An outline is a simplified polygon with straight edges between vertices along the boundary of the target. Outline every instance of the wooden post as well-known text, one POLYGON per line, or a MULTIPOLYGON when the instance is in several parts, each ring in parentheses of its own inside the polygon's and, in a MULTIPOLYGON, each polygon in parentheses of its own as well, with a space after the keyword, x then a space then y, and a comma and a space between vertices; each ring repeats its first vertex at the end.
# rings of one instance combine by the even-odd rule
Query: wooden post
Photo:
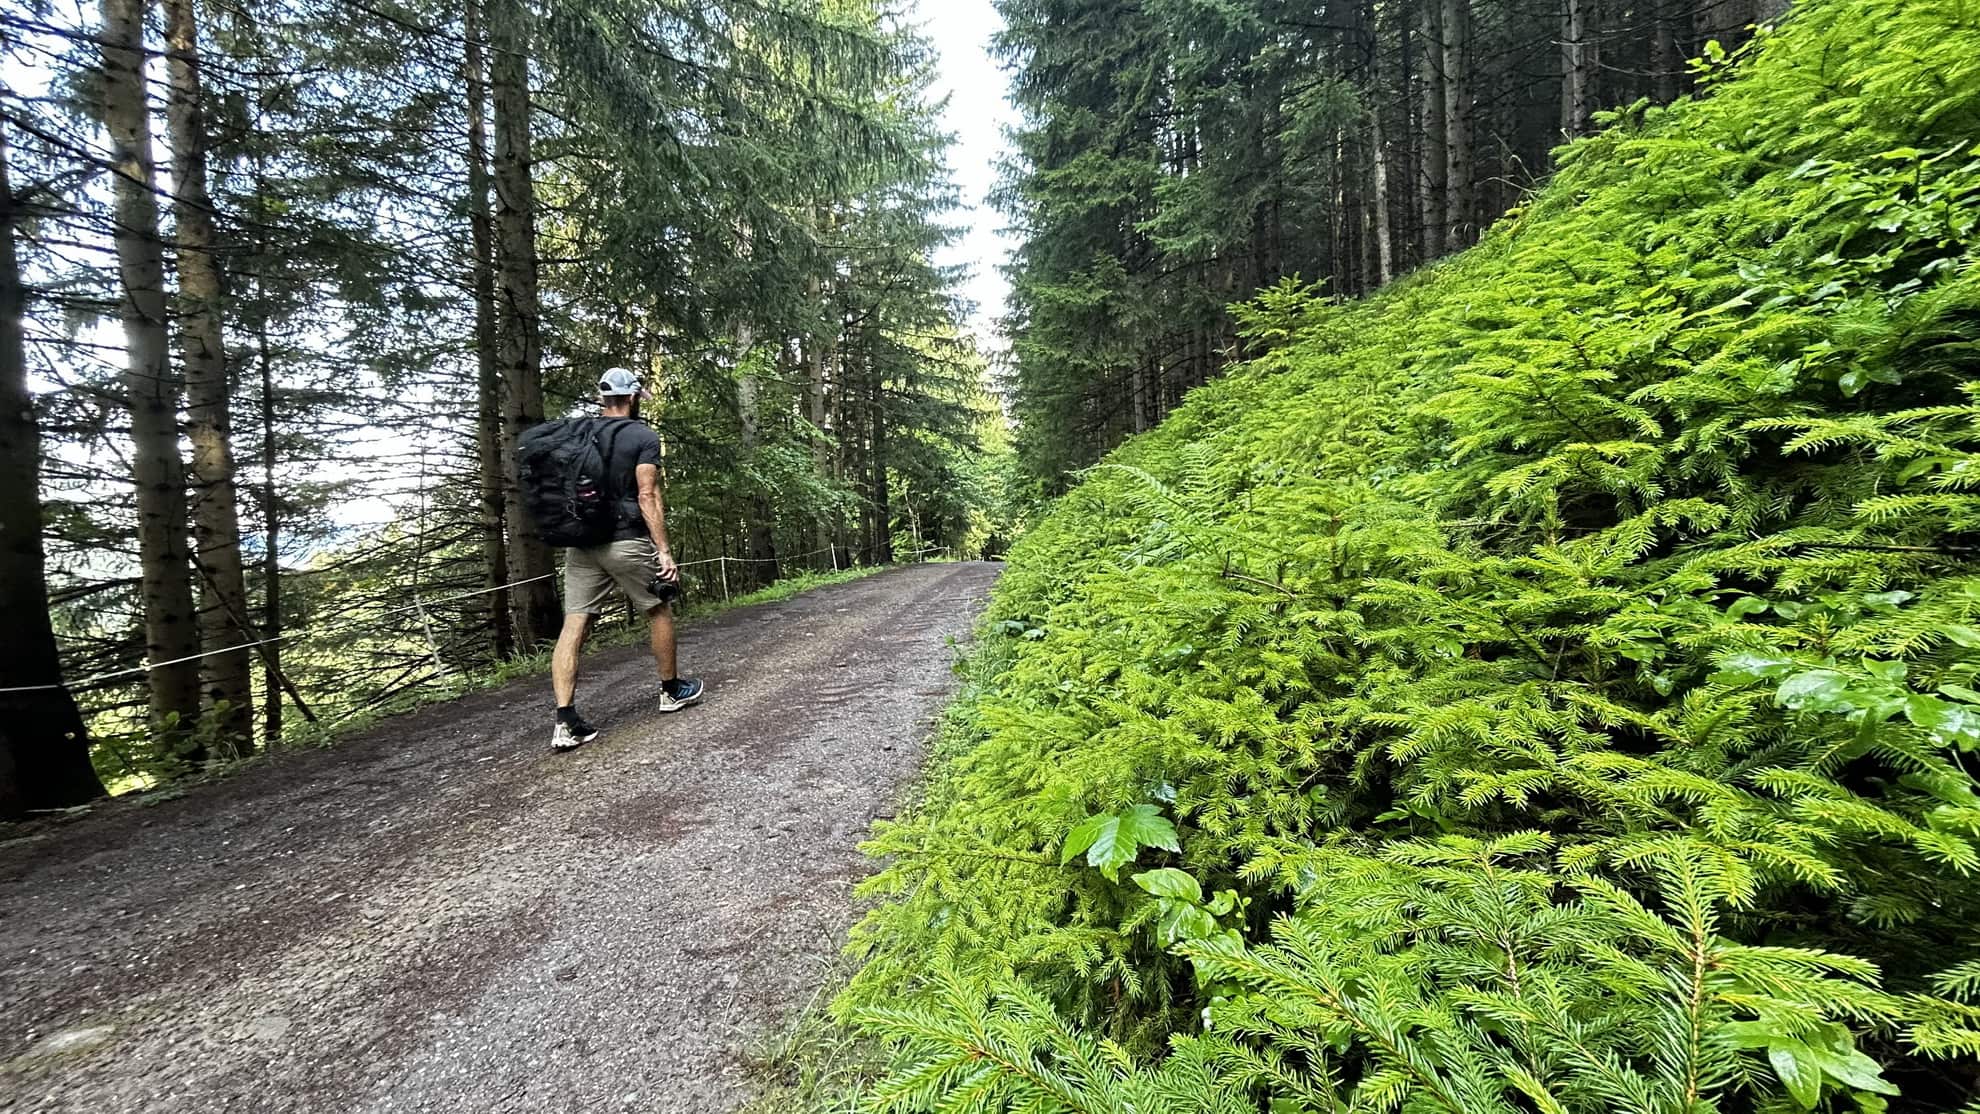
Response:
POLYGON ((727 565, 730 559, 726 556, 721 556, 718 560, 722 590, 725 602, 729 601, 730 595, 729 580, 727 574, 727 565))

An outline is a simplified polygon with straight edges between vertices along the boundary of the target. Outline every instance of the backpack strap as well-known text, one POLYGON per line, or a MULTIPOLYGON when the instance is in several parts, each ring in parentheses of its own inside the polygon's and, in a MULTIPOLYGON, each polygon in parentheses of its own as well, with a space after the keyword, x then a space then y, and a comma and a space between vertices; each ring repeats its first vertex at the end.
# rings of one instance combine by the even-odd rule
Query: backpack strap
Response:
POLYGON ((610 423, 609 437, 600 449, 601 459, 606 469, 609 484, 613 490, 612 497, 614 505, 619 511, 620 525, 628 525, 622 506, 627 491, 617 476, 613 474, 614 455, 618 441, 627 424, 637 420, 632 418, 607 419, 594 418, 595 425, 593 432, 594 445, 606 422, 610 423))

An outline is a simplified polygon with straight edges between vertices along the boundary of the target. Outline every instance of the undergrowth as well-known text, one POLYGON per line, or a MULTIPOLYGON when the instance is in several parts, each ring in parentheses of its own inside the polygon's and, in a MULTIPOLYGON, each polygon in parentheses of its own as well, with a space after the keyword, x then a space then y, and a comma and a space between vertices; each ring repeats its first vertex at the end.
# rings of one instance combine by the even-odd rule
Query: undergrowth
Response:
POLYGON ((852 944, 863 965, 833 1009, 889 1049, 888 1069, 859 1102, 886 1111, 1603 1111, 1974 1110, 1980 1045, 1980 678, 1980 270, 1980 5, 1912 0, 1806 0, 1778 31, 1715 72, 1705 97, 1614 114, 1603 134, 1566 148, 1557 179, 1471 251, 1362 303, 1340 304, 1289 282, 1239 310, 1255 358, 1093 470, 1014 551, 987 620, 978 682, 953 710, 926 798, 868 845, 887 864, 864 891, 880 900, 852 944))

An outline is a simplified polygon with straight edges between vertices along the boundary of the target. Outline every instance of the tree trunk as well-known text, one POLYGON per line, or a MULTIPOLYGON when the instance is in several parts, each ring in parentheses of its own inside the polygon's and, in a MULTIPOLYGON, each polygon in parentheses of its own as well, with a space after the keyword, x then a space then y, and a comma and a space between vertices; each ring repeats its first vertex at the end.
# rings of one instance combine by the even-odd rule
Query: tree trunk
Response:
POLYGON ((887 453, 887 410, 881 372, 868 361, 871 410, 871 484, 874 527, 873 564, 887 564, 892 562, 890 495, 887 453))
MULTIPOLYGON (((832 480, 842 490, 854 486, 848 477, 856 477, 860 437, 856 420, 856 400, 848 372, 849 361, 857 350, 857 325, 842 317, 835 327, 836 332, 831 341, 829 376, 831 388, 827 398, 827 414, 835 444, 832 480)), ((853 525, 841 517, 834 523, 833 544, 846 553, 846 561, 851 564, 854 540, 853 525)))
MULTIPOLYGON (((262 592, 261 632, 264 639, 280 639, 285 627, 282 611, 282 578, 280 562, 281 510, 277 474, 279 459, 273 364, 267 328, 265 302, 255 322, 262 431, 261 488, 259 497, 264 533, 261 558, 262 592)), ((271 749, 281 742, 284 706, 280 696, 285 683, 280 667, 281 643, 270 640, 263 648, 263 745, 271 749)), ((261 301, 260 283, 257 278, 257 302, 261 301)))
MULTIPOLYGON (((189 732, 199 712, 199 664, 188 659, 198 652, 198 629, 191 582, 184 466, 178 445, 182 385, 169 358, 163 257, 155 192, 156 186, 143 65, 146 0, 102 0, 103 115, 112 150, 116 250, 122 291, 121 312, 127 347, 124 381, 130 409, 142 597, 149 662, 149 708, 153 730, 189 732)), ((178 752, 195 764, 206 756, 198 744, 187 744, 178 752)))
POLYGON ((1661 0, 1654 9, 1655 22, 1652 46, 1653 96, 1659 103, 1668 104, 1676 100, 1680 94, 1684 73, 1684 64, 1678 41, 1676 23, 1678 16, 1673 8, 1678 0, 1661 0))
POLYGON ((1472 93, 1468 70, 1470 43, 1470 0, 1442 0, 1442 16, 1445 117, 1444 125, 1447 161, 1445 250, 1457 250, 1469 244, 1474 233, 1473 194, 1473 149, 1471 131, 1472 93))
POLYGON ((741 436, 742 464, 750 474, 746 482, 750 495, 746 503, 747 525, 747 554, 750 560, 748 576, 753 584, 767 584, 778 579, 773 509, 756 476, 759 472, 760 428, 759 380, 751 364, 755 340, 754 327, 746 321, 737 324, 735 340, 740 374, 737 386, 738 414, 741 436))
MULTIPOLYGON (((807 347, 808 378, 806 403, 808 420, 814 430, 811 440, 813 467, 821 486, 829 486, 831 469, 828 443, 824 433, 826 427, 827 371, 831 342, 822 330, 808 338, 807 347)), ((821 321, 825 316, 821 280, 815 275, 807 280, 808 303, 819 313, 821 321)), ((817 520, 813 549, 828 549, 834 542, 830 523, 822 517, 817 520)), ((821 567, 830 567, 829 555, 821 567)))
POLYGON ((544 419, 541 373, 540 309, 535 241, 528 64, 530 45, 529 14, 521 0, 490 0, 487 10, 490 38, 493 119, 496 141, 493 178, 497 200, 497 227, 500 241, 499 362, 504 380, 506 413, 502 470, 507 494, 508 572, 514 595, 515 638, 522 647, 531 648, 556 635, 561 625, 561 611, 552 579, 553 558, 515 492, 514 444, 521 433, 544 419))
POLYGON ((490 649, 498 660, 512 656, 515 647, 509 591, 501 587, 508 579, 504 524, 506 509, 501 366, 499 362, 496 320, 494 231, 491 214, 486 125, 487 84, 482 42, 482 5, 480 0, 468 0, 464 10, 468 197, 472 251, 471 278, 475 309, 475 353, 477 365, 476 438, 483 588, 494 589, 485 596, 490 649))
POLYGON ((1386 285, 1394 276, 1394 257, 1389 206, 1388 165, 1386 142, 1379 105, 1370 113, 1372 162, 1371 201, 1373 208, 1374 224, 1373 233, 1375 252, 1377 285, 1386 285))
POLYGON ((1562 107, 1561 130, 1569 140, 1589 134, 1594 108, 1595 86, 1599 62, 1591 20, 1593 0, 1565 0, 1562 30, 1562 107))
POLYGON ((4 123, 0 123, 0 612, 10 617, 10 634, 0 641, 0 688, 51 686, 26 692, 0 693, 0 818, 14 818, 26 811, 70 807, 101 797, 105 791, 89 761, 87 734, 72 696, 63 686, 47 600, 39 483, 39 431, 32 398, 27 388, 23 325, 24 296, 13 239, 18 215, 8 175, 4 123))
POLYGON ((255 342, 259 386, 260 450, 261 475, 257 500, 262 516, 264 534, 261 547, 262 599, 260 633, 265 642, 260 652, 263 660, 263 747, 273 749, 280 743, 283 731, 284 704, 280 696, 286 686, 280 667, 281 643, 277 640, 284 634, 280 541, 282 516, 278 480, 279 449, 275 377, 269 331, 269 302, 262 270, 273 255, 268 231, 269 191, 264 153, 258 149, 253 156, 256 231, 254 249, 258 265, 253 271, 252 332, 255 342))
POLYGON ((1422 250, 1426 263, 1445 253, 1447 176, 1446 119, 1443 37, 1440 0, 1418 0, 1419 84, 1421 127, 1420 168, 1415 177, 1423 239, 1422 250))
POLYGON ((1146 432, 1149 427, 1149 422, 1147 398, 1148 390, 1145 364, 1137 363, 1129 373, 1129 401, 1132 433, 1139 434, 1146 432))
POLYGON ((215 740, 238 757, 253 750, 252 651, 214 652, 254 642, 247 623, 248 606, 241 552, 231 409, 231 386, 222 315, 222 284, 216 257, 216 236, 208 188, 196 0, 164 0, 170 88, 167 117, 173 157, 174 213, 178 247, 179 345, 187 383, 193 490, 192 516, 202 588, 199 618, 206 681, 206 698, 215 715, 215 740))

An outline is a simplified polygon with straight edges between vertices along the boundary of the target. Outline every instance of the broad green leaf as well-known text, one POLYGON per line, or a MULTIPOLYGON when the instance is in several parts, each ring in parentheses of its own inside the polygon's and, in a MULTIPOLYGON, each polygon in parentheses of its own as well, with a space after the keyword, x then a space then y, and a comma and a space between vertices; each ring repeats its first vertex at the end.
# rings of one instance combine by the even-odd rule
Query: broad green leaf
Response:
POLYGON ((1980 648, 1980 631, 1965 625, 1952 624, 1941 628, 1946 637, 1955 644, 1961 647, 1971 649, 1980 648))
POLYGON ((1068 834, 1062 852, 1062 865, 1071 862, 1074 857, 1088 850, 1094 843, 1103 829, 1118 826, 1118 820, 1110 814, 1099 814, 1090 817, 1074 827, 1068 834))
POLYGON ((1120 838, 1125 842, 1130 841, 1138 847, 1152 847, 1172 851, 1181 851, 1179 837, 1173 825, 1154 805, 1136 804, 1120 815, 1120 838))
POLYGON ((1765 600, 1760 598, 1748 596, 1736 600, 1726 611, 1728 618, 1738 621, 1755 614, 1761 614, 1767 611, 1771 605, 1765 600))
POLYGON ((1903 661, 1867 661, 1863 663, 1867 672, 1879 680, 1895 684, 1903 682, 1908 674, 1908 668, 1903 661))
POLYGON ((1201 905, 1202 897, 1201 887, 1191 875, 1177 868, 1165 867, 1132 875, 1133 882, 1148 893, 1161 897, 1181 900, 1201 905))
POLYGON ((1847 1030, 1838 1024, 1827 1024, 1816 1030, 1805 1046, 1807 1059, 1832 1078, 1854 1089, 1889 1095, 1899 1094, 1898 1089, 1882 1077, 1880 1065, 1856 1048, 1847 1030))
POLYGON ((1713 677, 1714 682, 1722 684, 1742 684, 1764 679, 1770 679, 1782 676, 1794 669, 1795 665, 1792 659, 1777 655, 1758 651, 1740 651, 1726 657, 1713 677))
POLYGON ((1735 1048, 1764 1048, 1782 1039, 1782 1034, 1776 1026, 1763 1021, 1740 1021, 1724 1023, 1719 1029, 1719 1034, 1735 1048))
POLYGON ((1214 918, 1206 911, 1197 906, 1181 901, 1161 899, 1161 907, 1156 923, 1159 938, 1166 945, 1183 941, 1203 939, 1218 933, 1218 926, 1214 918))
POLYGON ((1174 826, 1152 805, 1137 804, 1118 814, 1099 814, 1084 821, 1069 833, 1062 855, 1063 864, 1084 850, 1088 864, 1100 869, 1109 880, 1118 881, 1119 868, 1133 861, 1142 847, 1154 847, 1179 851, 1180 845, 1174 826))
POLYGON ((1940 742, 1970 745, 1980 741, 1980 710, 1970 706, 1950 703, 1928 695, 1915 695, 1906 700, 1904 710, 1907 719, 1915 725, 1929 732, 1940 742))
POLYGON ((1782 684, 1776 694, 1777 701, 1788 708, 1799 711, 1834 712, 1853 710, 1855 705, 1848 697, 1848 677, 1834 670, 1818 669, 1797 674, 1782 684))
POLYGON ((1794 1101, 1804 1109, 1812 1109, 1819 1099, 1823 1072, 1813 1059, 1809 1048, 1799 1040, 1777 1040, 1767 1048, 1769 1059, 1794 1101))
POLYGON ((1980 704, 1980 692, 1960 685, 1948 683, 1939 686, 1938 691, 1959 701, 1970 704, 1980 704))

